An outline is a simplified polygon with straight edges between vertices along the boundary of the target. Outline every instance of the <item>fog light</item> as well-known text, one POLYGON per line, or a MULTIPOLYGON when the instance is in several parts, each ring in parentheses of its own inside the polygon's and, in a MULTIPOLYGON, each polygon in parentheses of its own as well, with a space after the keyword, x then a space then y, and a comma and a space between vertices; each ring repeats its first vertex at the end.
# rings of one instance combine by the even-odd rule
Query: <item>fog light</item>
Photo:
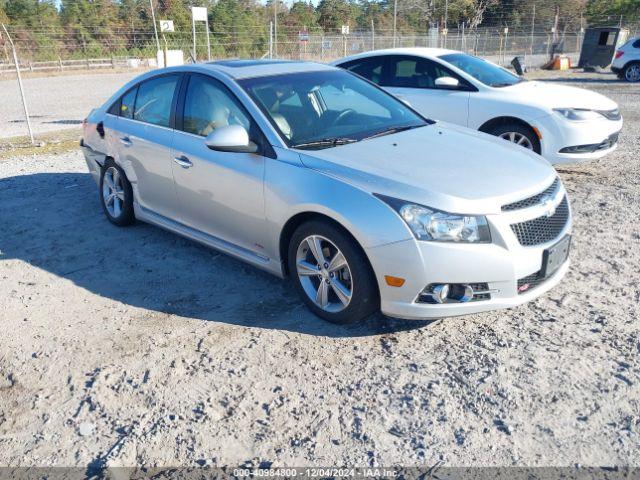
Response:
POLYGON ((467 302, 473 299, 474 293, 473 289, 470 285, 462 284, 454 284, 450 290, 448 297, 459 302, 467 302))
POLYGON ((451 287, 447 284, 439 284, 432 287, 431 295, 437 303, 444 303, 447 299, 451 287))

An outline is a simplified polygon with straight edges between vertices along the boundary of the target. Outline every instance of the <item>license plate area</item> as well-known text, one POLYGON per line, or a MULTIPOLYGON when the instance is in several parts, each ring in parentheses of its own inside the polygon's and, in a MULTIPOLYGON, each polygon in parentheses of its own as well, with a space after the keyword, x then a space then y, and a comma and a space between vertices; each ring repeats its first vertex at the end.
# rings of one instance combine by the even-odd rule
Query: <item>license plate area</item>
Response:
POLYGON ((543 260, 540 275, 542 278, 546 278, 552 275, 567 259, 569 255, 571 240, 571 236, 567 235, 554 245, 547 249, 543 253, 543 260))

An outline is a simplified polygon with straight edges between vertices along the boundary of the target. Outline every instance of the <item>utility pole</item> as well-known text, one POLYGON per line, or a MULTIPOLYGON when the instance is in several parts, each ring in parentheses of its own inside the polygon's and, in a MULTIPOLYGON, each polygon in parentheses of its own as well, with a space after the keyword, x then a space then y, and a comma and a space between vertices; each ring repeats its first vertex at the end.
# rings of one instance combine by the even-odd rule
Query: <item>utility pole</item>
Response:
POLYGON ((157 47, 157 51, 161 51, 159 39, 156 22, 155 12, 153 2, 153 0, 149 0, 151 9, 153 25, 154 25, 154 30, 157 47))
POLYGON ((395 49, 396 45, 396 41, 397 15, 397 0, 394 0, 393 21, 393 46, 395 49))
POLYGON ((274 22, 270 21, 269 26, 269 58, 273 60, 273 23, 274 22))
POLYGON ((530 55, 533 55, 533 47, 534 39, 535 25, 536 7, 535 3, 533 6, 532 13, 531 29, 530 40, 530 55))
POLYGON ((19 86, 20 91, 27 125, 31 144, 34 145, 35 143, 30 121, 24 90, 21 78, 19 63, 14 43, 6 28, 4 24, 1 25, 7 37, 11 47, 19 86))
POLYGON ((274 4, 274 50, 273 48, 274 53, 274 57, 277 58, 278 55, 277 50, 277 42, 278 44, 277 37, 277 14, 278 0, 273 0, 274 4))

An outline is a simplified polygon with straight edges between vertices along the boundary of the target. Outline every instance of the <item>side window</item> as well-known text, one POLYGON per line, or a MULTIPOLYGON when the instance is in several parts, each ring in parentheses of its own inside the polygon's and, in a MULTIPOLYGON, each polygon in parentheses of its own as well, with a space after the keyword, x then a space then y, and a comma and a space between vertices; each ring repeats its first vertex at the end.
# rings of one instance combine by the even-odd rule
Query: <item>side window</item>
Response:
POLYGON ((127 92, 122 98, 121 102, 117 102, 119 105, 119 115, 126 118, 133 119, 134 105, 138 89, 139 88, 135 87, 127 92))
POLYGON ((183 120, 183 131, 202 136, 206 136, 217 128, 228 125, 238 124, 250 131, 251 123, 249 117, 238 102, 226 88, 216 81, 199 75, 194 75, 190 77, 185 98, 183 120))
POLYGON ((633 48, 640 49, 640 39, 636 40, 635 40, 632 45, 633 48))
POLYGON ((396 57, 391 60, 391 86, 409 88, 420 88, 435 89, 439 88, 435 83, 436 79, 443 77, 454 76, 448 70, 435 62, 426 59, 414 57, 396 57))
POLYGON ((344 68, 357 74, 377 84, 381 84, 383 77, 383 68, 386 57, 379 56, 377 57, 367 58, 350 62, 344 65, 344 68))
POLYGON ((175 90, 179 79, 178 74, 158 77, 144 82, 138 87, 138 94, 135 103, 133 118, 140 121, 161 126, 168 127, 170 123, 171 106, 175 90))

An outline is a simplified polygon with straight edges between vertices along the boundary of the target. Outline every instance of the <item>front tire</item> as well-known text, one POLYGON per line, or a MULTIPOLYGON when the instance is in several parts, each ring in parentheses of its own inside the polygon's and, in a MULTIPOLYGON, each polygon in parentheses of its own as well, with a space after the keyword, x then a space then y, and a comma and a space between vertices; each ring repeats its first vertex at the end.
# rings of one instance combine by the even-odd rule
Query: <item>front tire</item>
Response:
POLYGON ((111 159, 107 159, 101 171, 100 184, 100 201, 104 212, 110 222, 118 226, 124 226, 131 225, 135 220, 133 205, 133 196, 131 184, 128 180, 124 171, 111 159))
POLYGON ((291 237, 288 250, 288 269, 294 286, 309 309, 322 319, 337 324, 347 324, 361 320, 379 310, 379 298, 376 280, 367 258, 362 250, 352 238, 339 227, 327 221, 313 220, 300 225, 291 237))
POLYGON ((640 62, 633 62, 625 66, 624 73, 624 79, 629 82, 635 83, 640 81, 640 62))
POLYGON ((507 141, 511 142, 540 154, 541 152, 541 148, 539 139, 535 132, 530 127, 517 123, 504 123, 492 128, 488 133, 507 141))

